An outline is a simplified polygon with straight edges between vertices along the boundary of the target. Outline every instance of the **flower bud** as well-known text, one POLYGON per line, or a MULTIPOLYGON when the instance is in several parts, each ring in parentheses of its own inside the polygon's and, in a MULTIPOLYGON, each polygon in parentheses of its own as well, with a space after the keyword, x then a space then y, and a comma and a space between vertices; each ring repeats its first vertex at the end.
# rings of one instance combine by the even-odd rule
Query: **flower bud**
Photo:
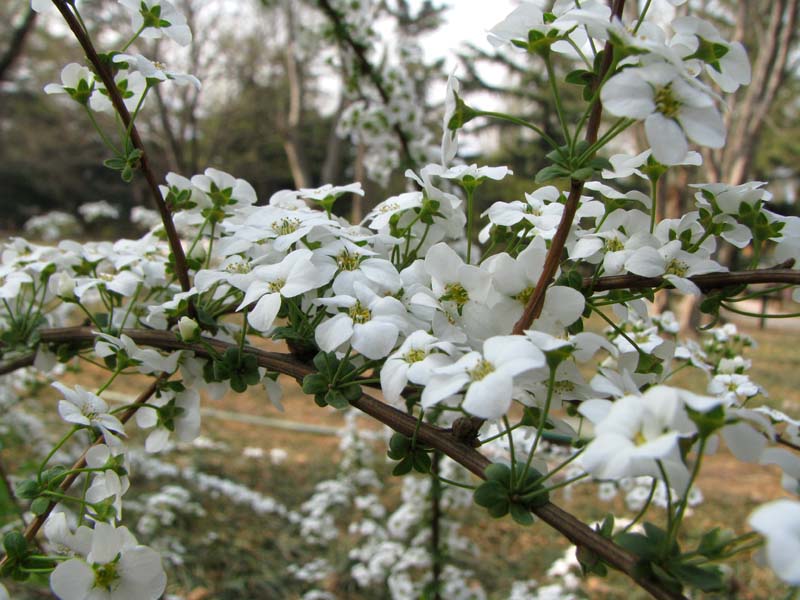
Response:
POLYGON ((198 337, 200 329, 196 321, 184 315, 178 322, 178 326, 180 337, 185 341, 192 341, 198 337))
POLYGON ((56 295, 66 300, 74 299, 75 295, 74 291, 75 287, 75 281, 71 276, 64 272, 60 272, 51 279, 51 290, 55 292, 56 295))

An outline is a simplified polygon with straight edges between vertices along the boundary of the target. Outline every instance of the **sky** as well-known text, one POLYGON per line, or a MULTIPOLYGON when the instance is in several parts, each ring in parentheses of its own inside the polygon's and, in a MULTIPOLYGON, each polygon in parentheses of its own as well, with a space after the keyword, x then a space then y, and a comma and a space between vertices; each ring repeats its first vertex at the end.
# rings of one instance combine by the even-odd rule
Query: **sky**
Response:
MULTIPOLYGON (((441 57, 445 58, 448 73, 457 63, 455 50, 465 43, 470 42, 488 51, 492 47, 487 40, 487 31, 496 24, 505 18, 519 3, 512 0, 450 0, 448 10, 443 14, 444 23, 435 33, 429 34, 421 38, 421 44, 427 56, 432 59, 441 57)), ((416 0, 412 5, 422 3, 416 0)))

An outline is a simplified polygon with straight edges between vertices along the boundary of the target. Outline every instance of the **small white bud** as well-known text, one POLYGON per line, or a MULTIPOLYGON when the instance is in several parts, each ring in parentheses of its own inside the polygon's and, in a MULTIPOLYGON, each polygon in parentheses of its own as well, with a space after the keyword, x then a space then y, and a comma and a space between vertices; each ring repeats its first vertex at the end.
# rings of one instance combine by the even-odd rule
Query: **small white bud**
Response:
POLYGON ((180 337, 185 341, 191 341, 199 337, 199 327, 196 321, 184 315, 178 322, 178 326, 180 337))

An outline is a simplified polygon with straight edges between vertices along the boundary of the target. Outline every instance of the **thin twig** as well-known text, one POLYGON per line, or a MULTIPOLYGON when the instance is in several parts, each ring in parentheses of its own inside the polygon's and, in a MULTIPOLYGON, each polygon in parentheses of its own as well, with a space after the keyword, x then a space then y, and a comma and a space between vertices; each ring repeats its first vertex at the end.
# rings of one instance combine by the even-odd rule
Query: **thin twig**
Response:
MULTIPOLYGON (((566 201, 560 222, 547 253, 541 274, 520 318, 515 324, 512 333, 518 335, 530 327, 533 322, 541 313, 546 292, 555 277, 562 255, 569 231, 574 220, 583 190, 584 182, 572 179, 570 183, 570 191, 566 201)), ((602 104, 598 95, 594 102, 587 125, 585 140, 590 145, 596 141, 602 115, 602 104)), ((609 41, 605 46, 602 64, 596 79, 595 86, 599 86, 604 79, 613 62, 613 44, 609 41)), ((625 0, 615 0, 612 7, 612 19, 621 17, 625 0)))
POLYGON ((135 126, 131 124, 131 117, 115 83, 113 75, 100 58, 89 37, 70 8, 67 0, 52 0, 72 31, 85 53, 87 58, 102 81, 108 93, 109 97, 125 128, 130 131, 130 137, 134 147, 140 151, 139 167, 144 175, 154 203, 159 212, 175 262, 175 272, 183 291, 188 291, 191 286, 186 258, 169 209, 161 195, 156 177, 149 163, 142 140, 135 126))

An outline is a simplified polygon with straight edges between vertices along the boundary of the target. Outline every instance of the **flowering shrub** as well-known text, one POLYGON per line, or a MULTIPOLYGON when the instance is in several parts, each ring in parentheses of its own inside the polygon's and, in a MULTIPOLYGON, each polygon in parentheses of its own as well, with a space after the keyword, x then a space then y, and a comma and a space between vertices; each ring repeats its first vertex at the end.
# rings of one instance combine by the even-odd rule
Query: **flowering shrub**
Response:
MULTIPOLYGON (((685 516, 700 495, 694 486, 705 458, 723 442, 740 461, 780 466, 787 490, 798 492, 797 420, 757 403, 762 390, 747 377, 746 338, 723 326, 706 345, 677 340, 674 318, 649 316, 647 302, 661 288, 705 296, 700 308, 711 316, 745 298, 749 283, 797 284, 798 219, 774 214, 761 183, 696 185, 695 208, 678 219, 656 220, 658 181, 671 166, 699 162, 689 143, 715 148, 726 143, 720 96, 749 82, 749 66, 742 45, 725 41, 712 25, 695 18, 675 19, 666 30, 647 19, 648 2, 632 22, 622 21, 623 3, 558 1, 551 13, 524 2, 488 34, 495 45, 532 55, 548 73, 561 129, 556 135, 516 117, 469 107, 454 76, 447 84, 441 158, 406 172, 409 192, 380 201, 361 223, 349 224, 331 210, 339 196, 364 193, 359 184, 281 191, 260 203, 251 184, 212 167, 190 177, 172 173, 158 186, 134 122, 152 89, 164 85, 201 85, 193 76, 170 71, 157 61, 127 52, 138 37, 167 37, 181 45, 192 39, 184 17, 168 0, 120 1, 130 11, 133 37, 120 48, 98 54, 74 2, 33 0, 35 10, 58 9, 80 43, 89 62, 68 64, 46 93, 65 94, 84 108, 112 155, 105 163, 126 181, 144 174, 161 221, 139 240, 46 246, 15 238, 4 246, 0 271, 0 374, 27 367, 55 379, 76 358, 90 359, 109 373, 97 390, 55 381, 65 431, 30 478, 20 480, 15 492, 35 516, 25 529, 5 534, 1 575, 21 580, 43 572, 59 598, 159 598, 167 583, 157 555, 122 525, 132 450, 127 438, 133 424, 146 431, 145 451, 157 454, 173 440, 190 441, 200 433, 200 391, 213 395, 258 388, 279 406, 281 376, 295 378, 319 406, 358 409, 395 430, 387 445, 396 475, 420 472, 443 506, 464 501, 459 486, 472 488, 472 500, 492 516, 530 526, 538 516, 577 545, 575 560, 585 573, 623 572, 657 598, 678 598, 686 590, 720 591, 725 585, 719 562, 737 558, 766 540, 765 560, 790 585, 800 584, 792 551, 800 542, 796 530, 798 502, 787 499, 760 507, 749 519, 754 531, 738 536, 720 526, 690 544, 680 537, 685 516), (483 117, 509 121, 535 132, 549 147, 549 165, 534 175, 524 201, 496 202, 482 215, 474 209, 476 193, 510 174, 509 168, 459 164, 458 129, 483 117), (639 515, 622 525, 611 515, 591 528, 550 502, 551 491, 592 479, 607 497, 622 488, 639 515), (113 410, 101 396, 119 378, 135 374, 153 379, 134 402, 113 410), (650 149, 635 157, 602 154, 613 138, 642 121, 650 149), (719 238, 754 250, 750 271, 731 272, 714 260, 719 238), (671 374, 687 366, 709 374, 703 395, 669 386, 671 374), (585 107, 577 123, 566 122, 561 98, 563 85, 581 85, 585 107), (651 184, 652 194, 619 191, 621 178, 639 176, 651 184), (95 111, 115 112, 123 133, 103 131, 93 116, 95 111), (88 448, 74 464, 62 463, 58 450, 77 440, 88 448), (555 77, 554 52, 575 63, 565 82, 555 77), (257 339, 285 340, 289 354, 260 350, 257 339), (592 314, 609 324, 605 336, 584 329, 592 314), (663 505, 667 519, 654 519, 648 508, 663 505), (33 544, 42 529, 44 550, 33 544), (485 481, 473 485, 466 471, 485 481), (603 111, 616 118, 603 126, 603 111)), ((350 136, 368 145, 377 174, 388 173, 403 152, 410 161, 429 161, 430 133, 414 110, 412 86, 400 71, 373 73, 370 90, 344 120, 350 136)), ((352 555, 358 582, 388 577, 398 597, 455 596, 453 582, 466 574, 427 559, 419 537, 403 525, 402 513, 385 531, 378 523, 352 555), (417 581, 409 573, 433 564, 433 576, 417 581)), ((331 535, 330 506, 353 502, 364 512, 380 510, 358 495, 371 484, 355 466, 347 481, 328 482, 294 515, 307 537, 331 535)), ((323 2, 319 3, 364 70, 369 66, 370 3, 323 2)), ((324 561, 293 567, 292 576, 313 583, 327 568, 324 561)), ((164 493, 150 510, 181 497, 164 493)), ((265 512, 285 514, 286 508, 266 502, 265 512)), ((525 582, 515 585, 514 597, 527 594, 525 582)), ((144 528, 156 526, 145 507, 144 528)), ((13 377, 2 392, 14 397, 13 377)), ((88 214, 109 214, 97 204, 88 214)))

